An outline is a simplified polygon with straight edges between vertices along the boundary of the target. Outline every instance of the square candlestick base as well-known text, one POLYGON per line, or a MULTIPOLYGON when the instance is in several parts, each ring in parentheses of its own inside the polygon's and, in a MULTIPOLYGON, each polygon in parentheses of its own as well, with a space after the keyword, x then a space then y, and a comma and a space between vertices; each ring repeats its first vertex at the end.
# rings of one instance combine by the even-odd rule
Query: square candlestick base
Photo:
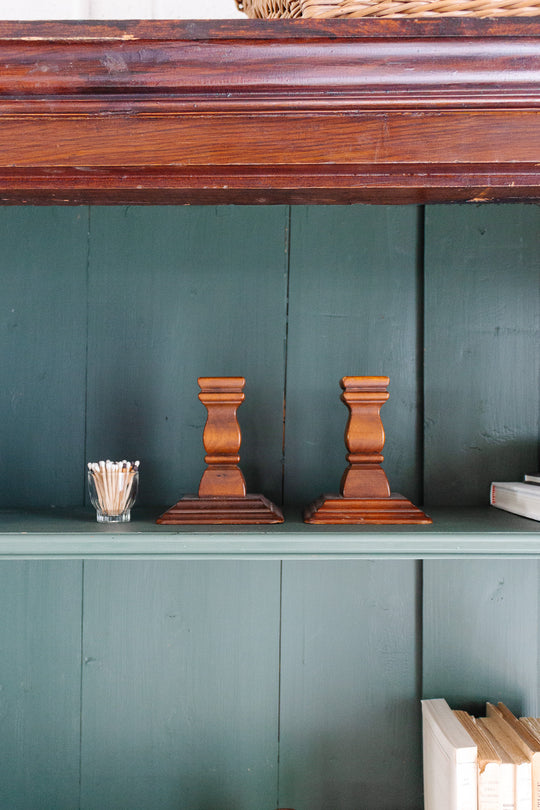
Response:
POLYGON ((432 524, 432 519, 399 493, 392 493, 389 497, 379 498, 348 498, 338 495, 322 495, 304 511, 304 522, 312 524, 394 524, 398 525, 411 524, 432 524))
POLYGON ((180 501, 157 519, 158 524, 200 525, 207 524, 264 524, 281 523, 284 519, 280 509, 262 495, 255 495, 250 494, 240 497, 205 497, 201 498, 193 495, 184 496, 180 501))

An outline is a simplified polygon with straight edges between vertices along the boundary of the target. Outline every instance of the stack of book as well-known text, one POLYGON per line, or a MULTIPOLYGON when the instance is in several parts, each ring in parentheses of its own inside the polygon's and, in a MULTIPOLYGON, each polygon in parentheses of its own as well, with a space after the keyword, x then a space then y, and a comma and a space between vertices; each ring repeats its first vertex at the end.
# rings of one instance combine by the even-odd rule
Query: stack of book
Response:
POLYGON ((424 810, 540 810, 540 719, 527 717, 518 718, 502 703, 486 703, 486 717, 476 718, 462 710, 452 710, 444 699, 422 700, 424 784, 424 810))
POLYGON ((492 482, 490 488, 490 505, 535 520, 540 520, 540 473, 524 475, 524 482, 492 482))

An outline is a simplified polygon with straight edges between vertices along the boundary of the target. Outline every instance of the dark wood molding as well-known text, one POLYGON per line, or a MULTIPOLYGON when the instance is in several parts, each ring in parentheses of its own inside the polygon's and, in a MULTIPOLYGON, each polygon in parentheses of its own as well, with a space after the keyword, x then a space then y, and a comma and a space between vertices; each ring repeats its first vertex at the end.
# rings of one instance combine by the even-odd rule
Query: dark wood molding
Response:
POLYGON ((407 202, 540 199, 540 21, 454 19, 438 20, 277 21, 0 23, 0 199, 7 203, 161 203, 407 202))

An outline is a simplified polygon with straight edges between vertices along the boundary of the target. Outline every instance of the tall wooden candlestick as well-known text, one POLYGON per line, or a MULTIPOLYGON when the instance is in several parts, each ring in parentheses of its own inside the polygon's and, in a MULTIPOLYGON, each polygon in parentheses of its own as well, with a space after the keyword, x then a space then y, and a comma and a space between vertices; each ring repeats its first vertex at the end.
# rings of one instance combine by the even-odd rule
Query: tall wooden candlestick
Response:
POLYGON ((380 415, 381 406, 390 398, 386 388, 389 382, 389 377, 358 377, 346 376, 339 382, 343 390, 341 399, 349 409, 349 417, 345 432, 345 441, 349 465, 342 476, 339 495, 323 495, 306 509, 304 519, 306 523, 329 524, 426 524, 432 522, 430 518, 401 495, 391 492, 386 474, 380 465, 384 459, 381 453, 386 439, 380 415))
POLYGON ((207 410, 207 419, 203 434, 203 443, 206 451, 205 462, 207 466, 201 479, 197 496, 186 495, 156 521, 162 524, 261 524, 283 522, 282 512, 262 495, 248 495, 243 475, 238 465, 240 460, 241 434, 236 411, 245 398, 243 391, 245 379, 241 377, 202 377, 197 380, 201 389, 199 398, 207 410))

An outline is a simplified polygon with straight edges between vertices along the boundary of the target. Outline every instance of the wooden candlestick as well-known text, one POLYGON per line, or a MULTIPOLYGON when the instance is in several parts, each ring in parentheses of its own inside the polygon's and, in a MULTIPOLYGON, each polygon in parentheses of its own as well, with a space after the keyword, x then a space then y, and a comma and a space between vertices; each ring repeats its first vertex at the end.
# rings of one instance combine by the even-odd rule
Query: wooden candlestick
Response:
POLYGON ((241 434, 236 411, 245 398, 243 391, 245 379, 241 377, 202 377, 197 380, 201 389, 199 398, 207 410, 207 419, 203 434, 203 443, 206 451, 205 462, 207 466, 201 479, 197 496, 187 495, 157 519, 159 524, 259 524, 284 522, 281 511, 262 495, 248 495, 243 475, 238 465, 240 460, 241 434))
POLYGON ((343 390, 341 399, 349 409, 349 417, 345 432, 345 443, 348 451, 347 458, 349 465, 342 476, 339 495, 322 495, 305 510, 304 519, 306 523, 327 524, 427 524, 432 522, 430 518, 401 495, 391 492, 387 477, 380 465, 384 459, 381 453, 386 439, 380 415, 381 406, 390 398, 386 388, 389 382, 389 377, 358 377, 346 376, 339 382, 343 390))

